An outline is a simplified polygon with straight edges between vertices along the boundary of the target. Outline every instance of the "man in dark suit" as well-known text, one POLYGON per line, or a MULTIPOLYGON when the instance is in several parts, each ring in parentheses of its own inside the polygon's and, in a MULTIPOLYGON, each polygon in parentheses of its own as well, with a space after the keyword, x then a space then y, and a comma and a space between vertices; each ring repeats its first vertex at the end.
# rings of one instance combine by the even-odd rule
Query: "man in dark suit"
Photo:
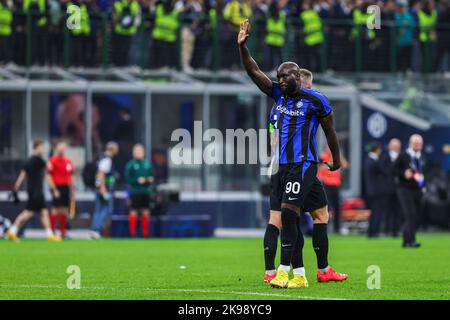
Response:
POLYGON ((423 145, 423 138, 417 134, 413 134, 409 140, 409 148, 397 158, 395 165, 395 170, 397 178, 398 188, 397 192, 404 219, 403 234, 403 247, 408 248, 416 248, 420 247, 420 243, 416 242, 416 232, 421 205, 422 196, 425 183, 423 173, 424 161, 421 153, 423 145))
POLYGON ((381 164, 380 157, 382 150, 381 145, 377 143, 372 143, 364 165, 366 199, 370 210, 371 211, 369 220, 368 237, 371 238, 378 237, 380 231, 381 223, 384 213, 383 211, 385 207, 385 174, 381 164))
POLYGON ((401 144, 400 139, 394 138, 390 140, 388 147, 388 152, 384 153, 381 158, 381 166, 385 172, 385 188, 386 196, 385 204, 386 206, 384 210, 385 214, 384 219, 384 230, 387 235, 391 235, 397 238, 399 229, 401 217, 401 210, 399 204, 397 193, 396 176, 394 168, 394 164, 401 152, 401 144))

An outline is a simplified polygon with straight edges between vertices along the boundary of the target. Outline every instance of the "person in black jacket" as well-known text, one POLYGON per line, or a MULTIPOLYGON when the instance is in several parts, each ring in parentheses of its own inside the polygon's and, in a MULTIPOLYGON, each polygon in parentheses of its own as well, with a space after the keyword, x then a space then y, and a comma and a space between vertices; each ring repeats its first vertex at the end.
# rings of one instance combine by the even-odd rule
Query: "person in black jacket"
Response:
POLYGON ((397 237, 399 231, 401 216, 399 203, 397 194, 396 175, 394 168, 394 164, 401 152, 401 140, 394 138, 390 140, 388 147, 388 152, 384 153, 381 158, 381 165, 385 172, 385 189, 386 195, 385 206, 385 214, 383 223, 385 233, 394 237, 397 237))
POLYGON ((420 247, 420 243, 416 242, 416 235, 417 223, 421 207, 421 202, 425 183, 423 171, 424 163, 421 152, 423 144, 423 138, 417 134, 413 134, 409 140, 409 148, 397 158, 395 165, 395 170, 397 178, 398 188, 397 193, 402 210, 404 219, 403 234, 403 247, 407 247, 416 248, 420 247))
POLYGON ((366 200, 371 211, 369 220, 368 237, 371 238, 378 237, 380 232, 381 222, 383 218, 385 206, 385 174, 381 164, 380 157, 382 150, 381 145, 377 143, 372 143, 367 157, 365 161, 364 168, 365 182, 366 200))

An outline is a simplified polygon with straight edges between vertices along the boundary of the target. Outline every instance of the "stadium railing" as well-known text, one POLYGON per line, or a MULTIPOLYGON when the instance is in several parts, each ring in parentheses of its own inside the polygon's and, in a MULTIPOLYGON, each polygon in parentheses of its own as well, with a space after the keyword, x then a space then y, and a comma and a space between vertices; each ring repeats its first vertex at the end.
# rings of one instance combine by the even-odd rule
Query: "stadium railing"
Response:
MULTIPOLYGON (((367 71, 398 72, 398 40, 402 28, 393 21, 381 21, 381 29, 375 30, 376 36, 369 41, 366 36, 366 26, 357 26, 350 20, 323 19, 322 23, 324 35, 324 40, 320 47, 320 62, 316 72, 321 72, 331 69, 337 71, 362 72, 367 71)), ((202 37, 203 41, 196 41, 197 51, 203 51, 201 56, 208 61, 202 63, 202 67, 214 70, 240 67, 235 65, 224 65, 224 57, 233 51, 224 38, 230 36, 229 32, 225 32, 223 26, 229 22, 220 17, 216 24, 212 24, 208 16, 204 16, 200 19, 201 31, 196 37, 202 37)), ((90 14, 92 34, 95 38, 95 61, 91 63, 96 66, 107 67, 111 65, 111 41, 113 29, 110 15, 103 13, 90 14)), ((435 29, 438 35, 444 35, 444 39, 439 39, 435 42, 427 42, 421 43, 417 40, 420 31, 417 26, 414 31, 413 54, 420 57, 415 71, 427 73, 436 71, 436 59, 438 43, 450 37, 450 24, 441 24, 435 29)), ((144 69, 150 68, 149 59, 153 18, 149 13, 143 13, 129 56, 129 65, 136 65, 144 69)), ((33 56, 38 48, 33 48, 32 37, 36 35, 36 30, 33 26, 34 13, 16 11, 14 15, 14 29, 13 38, 14 42, 21 42, 25 53, 22 64, 30 67, 33 63, 33 56)), ((287 40, 282 50, 283 59, 298 59, 301 63, 304 47, 302 27, 299 19, 290 17, 287 21, 287 40)), ((74 48, 70 30, 61 22, 56 26, 52 26, 48 15, 46 29, 47 34, 46 41, 52 36, 59 35, 63 37, 62 52, 62 65, 68 67, 73 65, 70 52, 74 48)), ((249 45, 258 63, 263 63, 265 46, 264 35, 265 24, 264 20, 256 19, 253 24, 252 33, 258 35, 250 38, 249 45)), ((178 54, 176 68, 181 70, 182 35, 179 27, 177 41, 178 54)), ((180 27, 189 22, 180 19, 180 27)), ((16 50, 15 55, 24 55, 16 50)), ((39 46, 49 46, 45 42, 39 46)), ((14 48, 22 48, 16 44, 14 48)))

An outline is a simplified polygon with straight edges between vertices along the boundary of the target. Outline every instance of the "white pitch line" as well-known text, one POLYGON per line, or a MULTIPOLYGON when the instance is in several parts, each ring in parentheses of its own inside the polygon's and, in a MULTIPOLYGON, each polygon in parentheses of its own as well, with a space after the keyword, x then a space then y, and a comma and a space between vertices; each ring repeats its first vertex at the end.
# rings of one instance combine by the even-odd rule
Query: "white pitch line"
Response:
MULTIPOLYGON (((344 298, 322 297, 311 296, 297 295, 290 295, 271 293, 252 292, 232 291, 218 290, 202 289, 198 289, 156 288, 131 288, 97 287, 82 286, 81 289, 96 290, 103 290, 101 291, 109 290, 113 290, 149 291, 157 291, 174 292, 197 293, 206 293, 229 294, 234 295, 255 296, 278 297, 282 297, 288 299, 300 299, 323 300, 349 300, 344 298)), ((0 287, 19 288, 27 288, 31 289, 35 288, 40 289, 66 289, 66 287, 61 285, 5 285, 1 284, 0 287)), ((287 289, 289 293, 291 290, 287 289)))

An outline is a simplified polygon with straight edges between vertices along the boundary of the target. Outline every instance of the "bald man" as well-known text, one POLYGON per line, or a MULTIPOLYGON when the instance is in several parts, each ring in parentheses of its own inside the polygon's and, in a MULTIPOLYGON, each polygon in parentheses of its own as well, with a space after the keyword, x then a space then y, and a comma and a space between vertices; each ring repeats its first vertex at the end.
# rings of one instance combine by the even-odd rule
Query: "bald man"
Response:
POLYGON ((403 248, 417 248, 421 246, 416 240, 416 232, 421 206, 422 197, 425 184, 423 171, 424 167, 424 162, 422 154, 423 138, 418 134, 413 134, 409 140, 409 145, 405 152, 399 155, 395 163, 395 170, 398 183, 398 188, 397 192, 404 219, 403 232, 403 248))

